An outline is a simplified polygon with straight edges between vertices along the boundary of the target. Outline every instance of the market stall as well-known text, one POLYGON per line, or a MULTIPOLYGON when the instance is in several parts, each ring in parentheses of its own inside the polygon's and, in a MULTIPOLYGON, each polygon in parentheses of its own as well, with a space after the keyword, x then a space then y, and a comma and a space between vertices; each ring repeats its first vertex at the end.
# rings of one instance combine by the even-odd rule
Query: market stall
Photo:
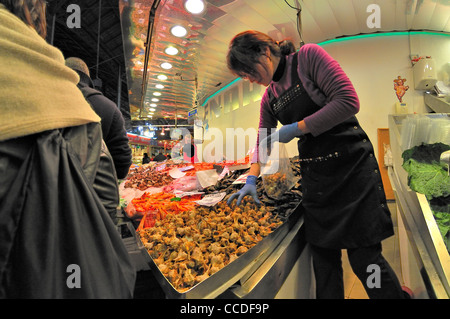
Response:
POLYGON ((151 139, 146 137, 140 136, 135 134, 127 133, 127 136, 129 140, 129 144, 132 151, 132 160, 133 164, 141 164, 142 162, 143 157, 144 153, 150 154, 151 143, 151 139))
POLYGON ((406 285, 412 289, 416 298, 445 299, 450 298, 450 217, 450 184, 448 172, 448 164, 441 162, 441 155, 450 149, 450 119, 448 114, 411 114, 407 115, 389 115, 389 121, 390 139, 393 159, 393 165, 390 169, 390 179, 394 188, 398 217, 398 226, 400 245, 400 254, 403 278, 406 285))
POLYGON ((134 251, 139 250, 141 254, 141 266, 150 268, 168 298, 274 298, 285 289, 286 277, 304 272, 303 283, 308 286, 311 282, 310 262, 303 234, 303 215, 300 203, 302 198, 300 168, 297 159, 290 159, 291 168, 295 181, 287 191, 274 197, 268 196, 263 181, 259 180, 257 186, 262 205, 258 206, 251 200, 244 200, 240 207, 225 204, 228 197, 240 188, 245 181, 249 169, 248 156, 244 160, 218 163, 176 163, 170 160, 160 163, 145 164, 132 169, 128 177, 120 186, 123 207, 126 215, 132 222, 137 248, 131 246, 134 251))

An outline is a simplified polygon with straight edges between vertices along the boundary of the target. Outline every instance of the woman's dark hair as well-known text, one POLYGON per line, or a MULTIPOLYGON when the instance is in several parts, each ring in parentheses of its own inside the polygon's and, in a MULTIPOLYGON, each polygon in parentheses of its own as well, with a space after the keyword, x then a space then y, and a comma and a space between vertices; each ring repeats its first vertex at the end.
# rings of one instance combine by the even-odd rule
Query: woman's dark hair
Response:
POLYGON ((8 10, 19 18, 25 23, 29 25, 35 29, 39 35, 45 39, 47 34, 46 15, 46 0, 0 0, 0 3, 4 5, 8 10))
POLYGON ((279 42, 275 41, 267 35, 261 32, 253 30, 248 30, 238 34, 231 40, 227 57, 227 66, 233 73, 241 77, 248 75, 256 75, 255 66, 258 62, 259 64, 258 58, 265 52, 266 48, 270 49, 272 55, 279 57, 283 55, 287 55, 296 51, 294 44, 289 40, 284 40, 279 42))

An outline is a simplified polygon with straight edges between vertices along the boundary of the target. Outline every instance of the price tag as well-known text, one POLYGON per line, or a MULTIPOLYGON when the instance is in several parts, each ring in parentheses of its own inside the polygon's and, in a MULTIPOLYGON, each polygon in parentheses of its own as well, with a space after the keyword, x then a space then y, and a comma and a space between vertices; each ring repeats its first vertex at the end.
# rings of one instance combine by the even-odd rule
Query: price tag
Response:
POLYGON ((165 169, 166 168, 166 164, 162 164, 162 165, 156 167, 155 170, 157 171, 161 171, 165 169))
POLYGON ((185 192, 179 191, 174 191, 174 193, 177 197, 181 198, 187 196, 200 195, 204 194, 204 192, 196 191, 185 192))
POLYGON ((169 174, 172 178, 177 179, 183 177, 187 174, 181 171, 181 170, 177 168, 174 168, 169 171, 169 174))
POLYGON ((244 174, 238 177, 232 184, 245 184, 246 182, 247 177, 249 174, 247 173, 245 174, 244 174))
POLYGON ((191 165, 189 166, 181 167, 178 169, 182 172, 193 169, 195 167, 191 165))
POLYGON ((219 202, 226 196, 226 192, 220 192, 222 193, 217 193, 209 194, 205 196, 200 200, 199 201, 195 201, 197 204, 210 207, 215 205, 219 202))

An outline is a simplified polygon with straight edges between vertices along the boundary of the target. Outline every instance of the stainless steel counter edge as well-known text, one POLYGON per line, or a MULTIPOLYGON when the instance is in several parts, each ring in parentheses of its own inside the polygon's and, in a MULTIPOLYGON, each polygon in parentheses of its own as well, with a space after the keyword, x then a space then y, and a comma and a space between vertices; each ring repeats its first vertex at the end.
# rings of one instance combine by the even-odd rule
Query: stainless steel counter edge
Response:
POLYGON ((283 240, 275 249, 261 266, 253 273, 251 277, 240 286, 231 289, 226 296, 228 298, 232 297, 244 299, 273 299, 276 295, 288 276, 294 265, 303 251, 306 245, 306 241, 304 237, 303 224, 304 220, 302 216, 292 228, 288 234, 283 240))
POLYGON ((427 249, 420 232, 415 222, 413 217, 409 212, 410 208, 401 189, 398 179, 392 169, 389 169, 389 174, 394 191, 397 205, 402 219, 405 225, 409 242, 414 255, 417 266, 420 270, 420 273, 430 299, 447 299, 450 297, 445 290, 441 279, 439 278, 437 270, 427 249))

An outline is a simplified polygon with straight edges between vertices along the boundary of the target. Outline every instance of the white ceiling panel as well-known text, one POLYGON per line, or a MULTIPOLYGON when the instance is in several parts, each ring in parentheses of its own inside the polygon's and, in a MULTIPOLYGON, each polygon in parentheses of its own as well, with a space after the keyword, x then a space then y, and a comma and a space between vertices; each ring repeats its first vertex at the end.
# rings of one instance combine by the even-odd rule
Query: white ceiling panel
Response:
POLYGON ((319 0, 315 1, 303 1, 303 8, 308 10, 313 18, 316 24, 320 29, 323 35, 329 38, 334 38, 342 34, 342 32, 338 22, 337 21, 336 16, 333 12, 332 8, 328 0, 319 0))
POLYGON ((433 30, 444 30, 449 21, 450 17, 449 12, 445 10, 447 9, 445 8, 449 6, 450 0, 441 0, 436 3, 436 6, 432 16, 430 22, 429 28, 433 30))
POLYGON ((356 17, 356 13, 354 9, 353 2, 352 0, 337 0, 333 1, 330 1, 330 7, 336 18, 336 20, 339 25, 341 35, 350 35, 354 34, 354 30, 359 29, 356 17))
POLYGON ((413 29, 429 29, 431 22, 432 17, 436 8, 436 1, 418 1, 416 5, 416 9, 414 17, 412 26, 410 27, 413 29))
MULTIPOLYGON (((379 5, 380 9, 381 23, 381 29, 378 30, 384 32, 395 30, 397 30, 397 24, 396 15, 397 5, 402 2, 401 1, 389 0, 379 0, 375 2, 379 5)), ((366 14, 369 15, 369 13, 366 14)))

